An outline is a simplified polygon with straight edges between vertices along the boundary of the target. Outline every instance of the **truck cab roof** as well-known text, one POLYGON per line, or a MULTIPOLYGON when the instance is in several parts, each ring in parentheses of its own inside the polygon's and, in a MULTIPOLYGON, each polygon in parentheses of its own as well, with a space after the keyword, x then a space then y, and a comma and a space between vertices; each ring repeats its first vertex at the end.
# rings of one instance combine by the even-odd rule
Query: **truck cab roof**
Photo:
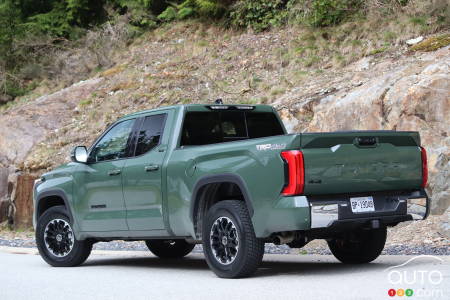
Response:
POLYGON ((144 114, 165 110, 170 109, 183 109, 187 111, 211 111, 218 110, 216 111, 235 110, 249 111, 264 112, 273 112, 274 108, 269 105, 263 105, 233 104, 216 104, 186 104, 178 105, 166 106, 135 112, 131 114, 126 115, 119 119, 123 119, 144 114))

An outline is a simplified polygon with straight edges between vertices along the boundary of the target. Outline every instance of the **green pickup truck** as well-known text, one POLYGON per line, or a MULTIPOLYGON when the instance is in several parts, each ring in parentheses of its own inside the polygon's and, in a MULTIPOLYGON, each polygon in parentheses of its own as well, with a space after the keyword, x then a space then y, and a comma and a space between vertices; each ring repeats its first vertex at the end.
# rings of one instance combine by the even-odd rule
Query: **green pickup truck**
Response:
POLYGON ((95 242, 117 240, 144 241, 152 253, 161 258, 180 258, 191 252, 195 244, 202 244, 207 264, 218 277, 233 278, 249 276, 256 271, 263 258, 265 243, 286 244, 293 248, 300 248, 315 239, 325 239, 333 255, 343 263, 368 263, 379 256, 385 244, 387 227, 396 225, 400 222, 427 218, 429 210, 429 199, 424 189, 427 182, 427 163, 425 149, 421 147, 418 132, 374 131, 349 131, 345 132, 288 134, 274 108, 266 105, 212 105, 180 105, 139 112, 121 118, 107 129, 88 150, 85 146, 76 146, 71 155, 71 162, 43 175, 34 185, 34 218, 37 245, 42 258, 52 266, 77 266, 87 259, 95 242))

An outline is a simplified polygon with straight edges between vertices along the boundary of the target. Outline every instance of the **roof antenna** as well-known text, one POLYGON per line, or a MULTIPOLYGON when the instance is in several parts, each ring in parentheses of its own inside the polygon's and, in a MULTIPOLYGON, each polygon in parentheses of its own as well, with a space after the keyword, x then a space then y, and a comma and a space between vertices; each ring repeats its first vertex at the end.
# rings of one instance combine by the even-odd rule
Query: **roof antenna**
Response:
POLYGON ((216 99, 214 103, 215 104, 223 104, 223 100, 220 98, 218 99, 216 99))

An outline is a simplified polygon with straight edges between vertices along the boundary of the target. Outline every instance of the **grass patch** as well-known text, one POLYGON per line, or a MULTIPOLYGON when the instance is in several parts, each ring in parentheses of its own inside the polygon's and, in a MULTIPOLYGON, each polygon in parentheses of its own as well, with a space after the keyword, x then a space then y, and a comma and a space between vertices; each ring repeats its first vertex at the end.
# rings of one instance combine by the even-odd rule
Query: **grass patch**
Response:
POLYGON ((126 66, 125 65, 121 65, 109 69, 99 74, 103 77, 110 77, 124 70, 126 66))
POLYGON ((370 51, 368 54, 370 56, 385 52, 388 48, 385 46, 386 47, 381 47, 370 51))
POLYGON ((383 37, 386 42, 390 42, 394 40, 397 36, 394 32, 388 31, 389 32, 384 32, 383 37))
POLYGON ((450 34, 445 34, 438 36, 429 38, 411 47, 411 51, 426 51, 424 52, 434 51, 438 49, 446 46, 450 44, 450 34))
POLYGON ((137 86, 138 85, 134 82, 130 81, 125 81, 127 82, 122 82, 117 84, 113 87, 112 87, 111 91, 115 92, 121 90, 125 90, 133 88, 137 86))
POLYGON ((304 63, 305 67, 310 67, 317 63, 321 60, 320 57, 316 56, 317 55, 312 55, 305 59, 304 63))
POLYGON ((92 100, 90 99, 83 99, 85 100, 81 100, 79 103, 79 106, 82 107, 92 104, 92 100))
POLYGON ((201 47, 205 47, 209 46, 209 42, 205 40, 201 40, 197 42, 197 46, 201 47))
POLYGON ((285 89, 281 88, 273 88, 270 92, 270 93, 272 96, 276 96, 284 93, 285 91, 285 89))
POLYGON ((422 16, 416 16, 418 17, 413 17, 409 20, 412 24, 422 26, 426 26, 427 24, 427 18, 422 16))

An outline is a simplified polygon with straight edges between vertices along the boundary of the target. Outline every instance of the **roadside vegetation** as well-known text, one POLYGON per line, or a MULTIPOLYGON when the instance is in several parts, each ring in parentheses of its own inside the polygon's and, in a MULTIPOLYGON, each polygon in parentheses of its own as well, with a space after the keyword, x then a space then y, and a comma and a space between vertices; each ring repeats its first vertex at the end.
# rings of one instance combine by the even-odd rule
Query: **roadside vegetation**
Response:
MULTIPOLYGON (((225 40, 240 31, 259 33, 270 30, 285 30, 292 34, 288 45, 280 45, 272 52, 279 58, 276 63, 284 67, 297 64, 300 68, 295 76, 300 79, 312 69, 322 73, 325 68, 343 66, 364 56, 377 55, 391 51, 406 39, 419 35, 432 34, 450 27, 450 9, 448 1, 444 0, 237 0, 102 0, 96 1, 80 0, 4 0, 0 4, 0 106, 17 98, 22 100, 53 90, 57 90, 101 72, 111 72, 120 60, 120 51, 131 44, 142 41, 143 37, 156 30, 156 35, 162 35, 176 28, 187 26, 201 29, 205 37, 200 36, 196 42, 197 49, 208 48, 212 42, 207 33, 209 29, 220 35, 214 37, 225 40)), ((265 98, 280 94, 285 87, 281 86, 274 89, 267 87, 268 92, 259 99, 247 99, 251 102, 264 102, 265 98)), ((249 88, 265 85, 264 81, 257 76, 250 75, 249 88)), ((273 62, 262 56, 268 71, 273 62)), ((440 38, 439 45, 448 43, 448 38, 440 38)), ((221 89, 227 89, 224 82, 216 82, 221 89)), ((130 88, 132 83, 122 83, 130 88)))

